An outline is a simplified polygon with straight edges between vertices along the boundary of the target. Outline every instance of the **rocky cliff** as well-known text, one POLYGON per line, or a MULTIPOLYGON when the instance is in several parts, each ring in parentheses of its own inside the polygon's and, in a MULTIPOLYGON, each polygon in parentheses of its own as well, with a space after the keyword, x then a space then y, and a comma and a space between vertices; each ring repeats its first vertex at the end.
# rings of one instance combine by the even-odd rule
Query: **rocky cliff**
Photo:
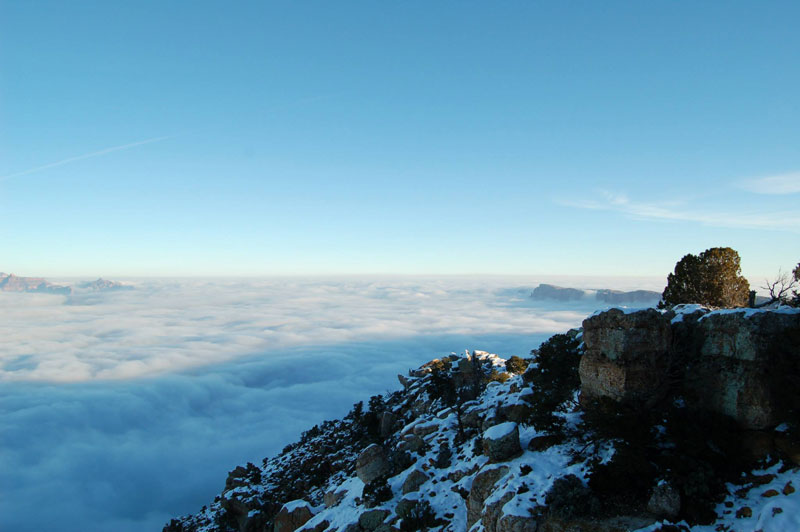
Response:
POLYGON ((334 531, 448 530, 521 531, 796 530, 800 518, 798 400, 800 314, 797 310, 713 312, 695 306, 667 312, 610 310, 585 319, 583 329, 552 338, 526 360, 513 357, 508 361, 484 352, 437 359, 399 378, 403 389, 356 405, 345 418, 316 426, 274 458, 232 470, 220 495, 199 513, 170 521, 164 531, 334 531), (563 356, 565 372, 548 365, 553 356, 563 356), (542 417, 543 404, 553 411, 542 417))

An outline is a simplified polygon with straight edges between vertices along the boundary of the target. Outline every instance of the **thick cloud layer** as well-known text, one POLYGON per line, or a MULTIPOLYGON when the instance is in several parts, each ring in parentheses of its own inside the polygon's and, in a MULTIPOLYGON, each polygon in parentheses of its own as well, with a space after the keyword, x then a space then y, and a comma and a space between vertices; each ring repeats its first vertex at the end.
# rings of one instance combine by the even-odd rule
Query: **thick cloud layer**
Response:
MULTIPOLYGON (((524 281, 504 279, 280 280, 259 281, 200 281, 140 282, 136 291, 64 297, 34 294, 0 294, 0 444, 0 529, 17 531, 58 529, 63 531, 158 530, 171 516, 196 511, 222 489, 226 472, 238 464, 272 455, 315 423, 343 415, 355 401, 398 388, 396 374, 454 350, 483 349, 504 355, 525 354, 549 335, 576 326, 592 308, 529 301, 524 281)), ((584 286, 604 286, 598 280, 586 280, 584 286)))

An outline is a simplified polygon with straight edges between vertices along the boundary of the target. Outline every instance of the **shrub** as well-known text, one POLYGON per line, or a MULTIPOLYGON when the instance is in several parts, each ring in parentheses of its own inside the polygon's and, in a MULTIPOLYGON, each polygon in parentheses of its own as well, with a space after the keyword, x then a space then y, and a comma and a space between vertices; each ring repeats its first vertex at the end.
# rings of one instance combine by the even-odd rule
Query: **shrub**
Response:
POLYGON ((659 305, 661 308, 688 303, 697 303, 717 307, 743 307, 748 304, 750 287, 747 280, 741 274, 739 254, 733 248, 709 248, 697 256, 688 253, 676 264, 674 272, 670 274, 659 305))
POLYGON ((523 380, 533 385, 533 395, 531 416, 528 421, 538 429, 553 430, 559 429, 563 422, 555 413, 563 404, 571 399, 580 384, 578 373, 578 367, 581 352, 580 343, 577 339, 565 334, 556 334, 543 343, 535 354, 535 364, 531 364, 523 375, 523 380))
POLYGON ((400 531, 417 531, 426 530, 430 527, 434 527, 444 523, 437 519, 434 511, 428 501, 422 500, 417 502, 413 506, 399 511, 399 516, 402 520, 400 531))
POLYGON ((597 513, 598 503, 591 490, 575 475, 569 475, 556 479, 544 498, 549 513, 562 518, 568 518, 597 513))
POLYGON ((382 476, 366 484, 363 489, 362 496, 364 504, 368 509, 376 506, 391 499, 393 495, 391 488, 388 484, 387 480, 387 476, 382 476))
POLYGON ((499 372, 494 368, 487 377, 487 382, 497 382, 504 383, 510 379, 511 375, 505 372, 499 372))
POLYGON ((529 365, 530 361, 524 359, 518 356, 512 356, 506 361, 505 365, 507 372, 514 374, 523 374, 529 365))

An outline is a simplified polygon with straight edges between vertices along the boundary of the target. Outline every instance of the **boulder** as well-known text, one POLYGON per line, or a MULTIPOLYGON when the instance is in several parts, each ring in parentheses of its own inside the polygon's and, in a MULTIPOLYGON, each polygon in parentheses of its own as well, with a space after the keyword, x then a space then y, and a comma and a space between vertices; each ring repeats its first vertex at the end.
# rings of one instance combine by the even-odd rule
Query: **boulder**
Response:
POLYGON ((399 446, 399 450, 404 451, 414 452, 418 451, 424 447, 425 441, 421 437, 414 434, 409 434, 404 436, 402 441, 399 446))
POLYGON ((493 462, 499 462, 507 460, 515 456, 519 455, 522 451, 519 438, 519 431, 517 423, 511 422, 504 422, 490 428, 483 433, 483 450, 485 455, 493 462))
POLYGON ((386 411, 382 413, 380 420, 380 434, 382 438, 386 438, 391 435, 394 431, 397 420, 397 415, 390 411, 386 411))
POLYGON ((413 431, 414 434, 420 437, 423 437, 427 435, 437 431, 440 427, 439 423, 435 422, 431 422, 427 423, 420 423, 414 426, 413 431))
POLYGON ((587 318, 583 323, 583 338, 586 350, 580 361, 581 398, 583 402, 607 398, 617 402, 644 405, 652 404, 660 398, 665 390, 671 352, 671 331, 669 318, 654 309, 650 309, 627 313, 619 309, 611 309, 587 318))
POLYGON ((390 472, 390 464, 387 458, 385 450, 380 446, 376 444, 371 444, 359 454, 356 463, 356 472, 359 479, 366 484, 390 472))
POLYGON ((670 519, 676 517, 680 511, 681 505, 680 493, 669 483, 663 481, 654 487, 650 498, 647 504, 647 511, 660 518, 666 518, 670 519))
POLYGON ((371 532, 377 529, 381 525, 390 513, 388 510, 379 509, 375 509, 364 512, 360 515, 358 521, 358 525, 362 530, 371 532))
POLYGON ((347 493, 345 490, 339 491, 334 490, 330 490, 323 495, 323 501, 327 509, 336 506, 343 500, 347 493))
POLYGON ((506 466, 498 466, 485 469, 479 472, 473 480, 467 501, 467 527, 468 529, 480 519, 483 511, 484 502, 494 490, 494 486, 510 469, 506 466))
POLYGON ((418 491, 421 486, 428 480, 428 476, 425 473, 418 469, 414 469, 406 478, 402 486, 402 493, 406 494, 418 491))
POLYGON ((313 517, 312 509, 309 503, 303 500, 297 500, 285 503, 274 519, 274 532, 291 532, 296 530, 302 526, 313 517))

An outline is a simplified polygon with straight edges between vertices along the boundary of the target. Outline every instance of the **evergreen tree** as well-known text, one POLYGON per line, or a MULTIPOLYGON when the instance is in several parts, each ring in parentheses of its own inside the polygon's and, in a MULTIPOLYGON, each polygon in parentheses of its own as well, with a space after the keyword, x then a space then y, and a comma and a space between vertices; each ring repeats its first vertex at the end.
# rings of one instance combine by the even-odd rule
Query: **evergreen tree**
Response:
POLYGON ((741 274, 739 253, 734 250, 728 247, 707 249, 698 256, 690 254, 683 257, 676 265, 674 273, 669 274, 667 285, 662 295, 660 308, 685 303, 695 303, 724 308, 747 306, 749 296, 749 283, 741 274))

